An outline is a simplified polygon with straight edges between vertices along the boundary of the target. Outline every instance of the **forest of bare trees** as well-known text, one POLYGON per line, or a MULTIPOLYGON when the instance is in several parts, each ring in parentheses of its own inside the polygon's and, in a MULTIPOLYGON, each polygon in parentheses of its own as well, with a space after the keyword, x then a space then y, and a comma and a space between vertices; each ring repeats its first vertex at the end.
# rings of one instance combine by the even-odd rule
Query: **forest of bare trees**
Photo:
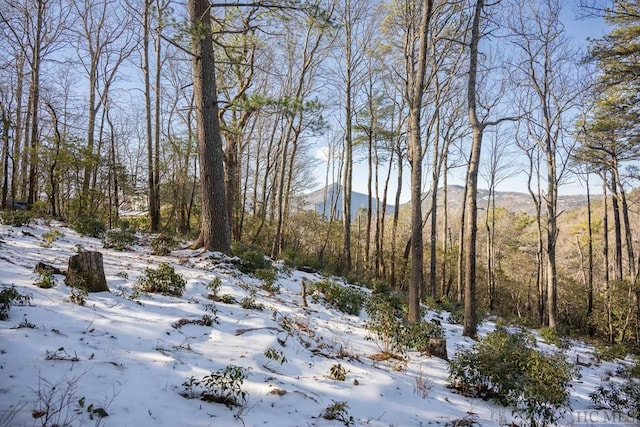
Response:
POLYGON ((247 0, 10 0, 0 3, 0 74, 1 204, 6 209, 25 206, 32 214, 74 222, 93 219, 115 228, 180 236, 196 247, 231 254, 236 245, 251 246, 274 258, 340 275, 375 288, 383 283, 408 295, 408 322, 420 321, 420 303, 447 305, 464 311, 464 335, 475 336, 479 317, 488 312, 526 325, 541 326, 626 344, 640 344, 640 221, 637 161, 640 155, 640 6, 633 0, 498 0, 247 0), (509 209, 495 203, 502 182, 517 175, 529 200, 527 207, 509 209), (559 204, 561 188, 570 181, 582 183, 585 203, 564 211, 559 204), (325 194, 324 213, 304 206, 304 194, 321 185, 326 187, 325 194), (368 206, 352 217, 351 202, 355 181, 367 187, 368 206), (588 41, 571 39, 571 24, 606 28, 588 41), (452 203, 449 178, 464 175, 464 194, 452 203))

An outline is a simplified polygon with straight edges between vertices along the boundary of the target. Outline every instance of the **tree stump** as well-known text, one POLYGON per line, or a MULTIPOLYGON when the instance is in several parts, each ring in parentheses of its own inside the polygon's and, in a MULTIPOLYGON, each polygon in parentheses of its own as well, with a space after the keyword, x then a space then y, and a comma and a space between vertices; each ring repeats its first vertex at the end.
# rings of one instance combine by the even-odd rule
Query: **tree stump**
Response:
POLYGON ((102 253, 94 251, 84 251, 69 258, 68 267, 65 283, 69 286, 83 289, 89 292, 100 292, 105 291, 109 292, 104 272, 102 253))
POLYGON ((446 343, 446 339, 442 338, 429 338, 428 352, 429 356, 434 356, 448 361, 448 357, 446 343))

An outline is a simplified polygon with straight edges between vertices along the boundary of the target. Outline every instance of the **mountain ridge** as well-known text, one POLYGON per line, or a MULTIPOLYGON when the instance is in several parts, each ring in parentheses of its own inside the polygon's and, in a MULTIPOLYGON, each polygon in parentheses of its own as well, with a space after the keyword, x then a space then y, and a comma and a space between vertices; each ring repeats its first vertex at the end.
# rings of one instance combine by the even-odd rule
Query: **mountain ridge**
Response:
MULTIPOLYGON (((335 203, 335 216, 339 219, 342 215, 342 203, 343 186, 335 183, 305 194, 302 199, 306 209, 314 210, 326 218, 329 216, 333 202, 335 203)), ((535 214, 535 205, 530 194, 525 192, 511 191, 495 191, 495 203, 497 207, 503 207, 514 213, 523 212, 531 215, 535 214)), ((461 210, 464 195, 464 186, 453 184, 447 186, 447 207, 454 212, 461 210)), ((558 195, 558 211, 566 211, 587 205, 587 195, 558 195)), ((366 210, 368 206, 368 195, 358 192, 352 192, 352 198, 351 217, 355 219, 360 209, 366 210)), ((479 189, 477 198, 479 209, 484 209, 488 200, 489 194, 489 189, 479 189)), ((423 209, 428 209, 431 201, 429 192, 423 192, 423 209)), ((382 202, 373 197, 372 204, 374 213, 377 205, 382 210, 382 202)), ((396 209, 395 205, 387 203, 386 214, 393 214, 396 209)), ((439 187, 438 203, 440 207, 443 199, 443 187, 439 187)), ((410 206, 410 201, 399 205, 400 209, 410 206)))

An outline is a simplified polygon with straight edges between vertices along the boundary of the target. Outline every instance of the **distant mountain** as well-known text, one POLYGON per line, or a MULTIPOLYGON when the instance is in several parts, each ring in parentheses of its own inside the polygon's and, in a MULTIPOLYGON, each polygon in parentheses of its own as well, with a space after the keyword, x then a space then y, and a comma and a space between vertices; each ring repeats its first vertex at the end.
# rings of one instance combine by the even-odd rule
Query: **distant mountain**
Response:
MULTIPOLYGON (((530 194, 527 192, 503 191, 496 191, 495 196, 496 206, 505 208, 515 213, 520 212, 524 212, 530 215, 535 214, 535 206, 530 194)), ((586 205, 587 201, 586 195, 562 195, 558 197, 558 211, 568 211, 586 205)), ((448 185, 447 198, 448 208, 456 210, 461 208, 464 195, 464 187, 459 185, 448 185)), ((486 208, 489 192, 487 189, 479 189, 477 198, 478 208, 482 209, 486 208)), ((441 194, 439 197, 439 203, 443 202, 441 194)), ((542 209, 545 210, 544 204, 542 209)), ((438 191, 442 192, 442 188, 438 191)))
MULTIPOLYGON (((337 184, 333 184, 307 194, 303 197, 304 203, 308 209, 314 209, 326 217, 330 215, 332 203, 336 205, 336 217, 340 218, 342 214, 342 205, 343 187, 337 184)), ((503 207, 515 213, 522 211, 530 215, 535 214, 535 206, 529 193, 525 192, 503 191, 496 191, 495 198, 497 207, 503 207)), ((447 199, 448 209, 454 212, 461 210, 464 196, 464 187, 459 185, 448 185, 447 190, 447 199)), ((586 195, 564 195, 558 197, 558 211, 568 211, 586 205, 587 201, 586 195)), ((351 215, 354 220, 360 209, 367 209, 368 203, 368 195, 356 192, 352 192, 352 200, 351 215)), ((489 191, 481 188, 478 192, 478 208, 485 209, 489 195, 489 191)), ((423 200, 423 209, 427 209, 430 204, 430 196, 425 192, 423 200)), ((440 207, 443 200, 443 189, 439 188, 438 203, 440 207)), ((375 210, 377 205, 381 210, 382 204, 374 198, 371 203, 375 210)), ((395 206, 387 205, 386 214, 394 214, 395 206)), ((411 202, 407 202, 399 207, 409 206, 411 202)))
MULTIPOLYGON (((342 213, 343 197, 344 193, 342 185, 336 184, 332 184, 328 186, 307 194, 303 198, 304 203, 308 209, 314 209, 320 214, 328 218, 331 212, 332 206, 335 206, 335 212, 336 218, 342 218, 342 213)), ((351 201, 351 216, 354 220, 361 209, 366 211, 368 208, 368 195, 356 192, 352 192, 351 201)), ((371 202, 374 213, 377 208, 382 209, 382 203, 373 198, 371 202)), ((395 211, 395 206, 387 204, 386 210, 386 214, 393 214, 395 211)))

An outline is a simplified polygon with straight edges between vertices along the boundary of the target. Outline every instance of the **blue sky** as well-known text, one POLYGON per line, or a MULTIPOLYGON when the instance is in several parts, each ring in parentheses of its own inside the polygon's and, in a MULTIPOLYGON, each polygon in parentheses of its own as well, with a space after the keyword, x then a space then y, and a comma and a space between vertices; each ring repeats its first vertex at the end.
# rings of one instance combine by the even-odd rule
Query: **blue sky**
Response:
MULTIPOLYGON (((580 17, 580 12, 578 6, 579 0, 569 0, 563 10, 564 21, 567 33, 572 40, 578 45, 586 48, 588 44, 588 39, 600 38, 609 31, 603 20, 599 18, 591 18, 587 19, 580 17)), ((527 192, 526 177, 523 173, 515 173, 513 177, 505 180, 497 187, 498 191, 510 191, 527 192)), ((354 166, 353 190, 360 193, 367 194, 366 182, 367 174, 367 163, 363 162, 354 166)), ((583 183, 574 177, 569 177, 559 190, 560 194, 582 194, 586 191, 583 183)), ((451 172, 449 178, 449 184, 464 185, 465 167, 461 167, 451 172)), ((326 162, 324 161, 316 166, 317 188, 324 186, 324 178, 326 171, 326 162)), ((404 203, 410 199, 409 192, 410 177, 408 169, 404 175, 404 181, 401 199, 404 203)), ((596 193, 600 191, 600 185, 593 176, 590 190, 596 193)), ((479 177, 479 188, 487 188, 486 183, 479 177)), ((429 180, 423 180, 423 184, 428 190, 429 180)), ((393 196, 395 192, 395 187, 391 187, 389 195, 393 196)), ((393 174, 390 184, 394 186, 396 178, 393 174)), ((488 134, 485 138, 485 148, 488 143, 487 139, 492 137, 488 134)), ((515 156, 512 161, 516 165, 520 162, 515 156)), ((385 164, 381 173, 387 169, 385 164)), ((515 166, 516 172, 519 167, 515 166)))

